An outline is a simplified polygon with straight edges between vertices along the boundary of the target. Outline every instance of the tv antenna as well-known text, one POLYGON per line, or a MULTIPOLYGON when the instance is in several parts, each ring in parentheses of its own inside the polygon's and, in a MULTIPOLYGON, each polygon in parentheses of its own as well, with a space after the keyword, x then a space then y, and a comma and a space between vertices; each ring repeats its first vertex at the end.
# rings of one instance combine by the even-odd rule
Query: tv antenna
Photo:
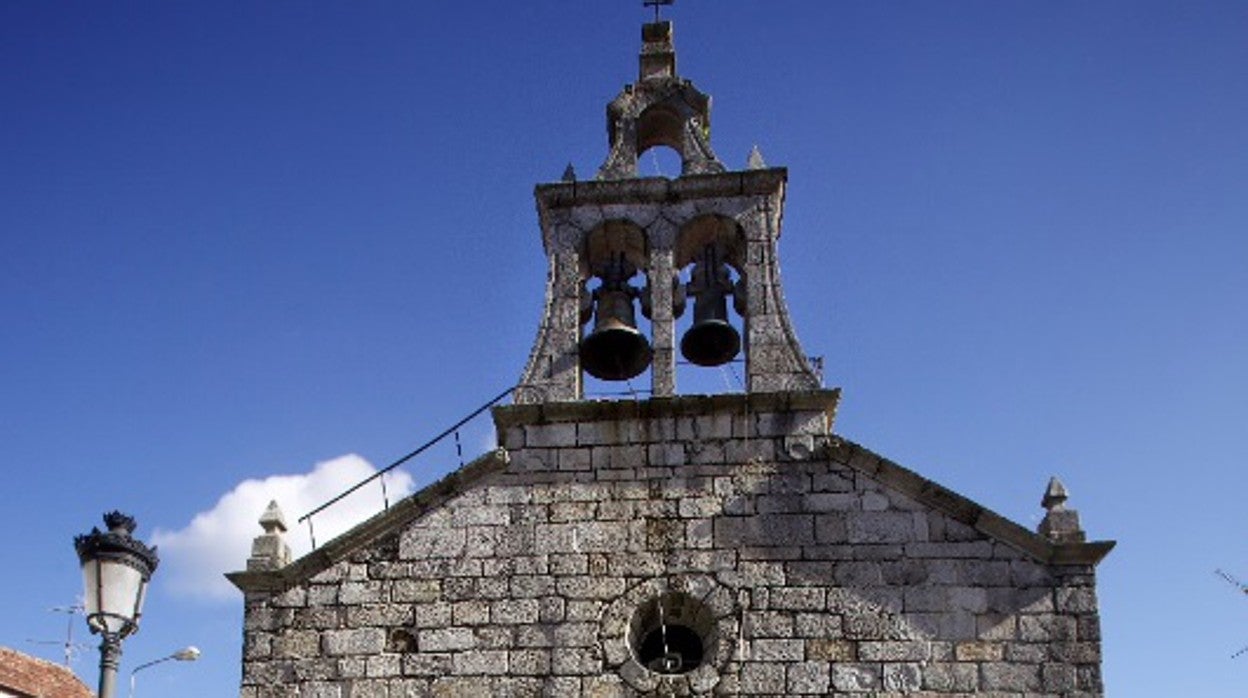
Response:
POLYGON ((46 645, 60 645, 63 649, 65 666, 70 667, 80 651, 91 646, 86 643, 80 643, 74 642, 73 635, 75 623, 75 617, 83 614, 84 607, 80 602, 70 606, 59 606, 46 609, 50 612, 66 614, 68 618, 64 640, 40 640, 28 639, 27 642, 46 645))
POLYGON ((643 6, 648 7, 653 7, 655 15, 655 23, 660 22, 660 8, 663 6, 669 6, 674 4, 674 0, 643 0, 643 6))
MULTIPOLYGON (((1216 569, 1215 573, 1224 580, 1238 588, 1241 593, 1248 594, 1248 585, 1221 569, 1216 569)), ((1248 652, 1248 645, 1233 654, 1231 658, 1236 658, 1248 652)))

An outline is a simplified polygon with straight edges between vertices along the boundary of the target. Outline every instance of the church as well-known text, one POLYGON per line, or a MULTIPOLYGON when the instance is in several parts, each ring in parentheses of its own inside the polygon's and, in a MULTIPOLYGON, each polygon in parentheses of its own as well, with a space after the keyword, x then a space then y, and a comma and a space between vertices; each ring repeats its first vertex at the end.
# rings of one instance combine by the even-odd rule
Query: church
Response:
POLYGON ((609 153, 593 180, 572 173, 535 189, 542 243, 548 260, 544 313, 510 404, 492 409, 499 447, 297 560, 290 560, 280 508, 266 510, 246 570, 227 575, 245 596, 242 698, 395 698, 411 696, 741 696, 764 695, 1087 697, 1103 695, 1095 569, 1114 542, 1087 540, 1062 484, 1052 479, 1041 498, 1045 518, 1031 531, 833 431, 840 391, 827 388, 797 341, 781 285, 778 252, 788 171, 752 155, 745 171, 728 170, 711 149, 709 97, 677 73, 672 24, 659 20, 643 26, 639 76, 607 106, 609 153), (678 360, 705 367, 743 362, 744 391, 710 395, 681 394, 676 384, 678 360), (682 174, 674 178, 639 176, 638 157, 655 146, 679 153, 682 174), (586 382, 625 383, 649 375, 647 395, 587 401, 586 382), (687 313, 688 330, 677 340, 677 320, 687 313))

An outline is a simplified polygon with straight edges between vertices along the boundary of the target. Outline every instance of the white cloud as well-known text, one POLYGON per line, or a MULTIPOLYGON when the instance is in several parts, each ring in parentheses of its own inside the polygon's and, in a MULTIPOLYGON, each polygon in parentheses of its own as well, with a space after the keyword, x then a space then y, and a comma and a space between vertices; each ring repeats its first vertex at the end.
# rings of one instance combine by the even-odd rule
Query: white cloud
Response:
POLYGON ((477 454, 487 454, 492 452, 498 448, 498 440, 496 431, 491 427, 482 432, 477 440, 477 454))
MULTIPOLYGON (((186 527, 173 531, 156 529, 152 537, 161 555, 161 581, 174 593, 181 596, 211 599, 237 600, 239 592, 223 576, 225 572, 244 570, 253 538, 262 533, 257 521, 270 501, 276 500, 286 516, 290 529, 285 536, 296 559, 310 551, 311 545, 306 524, 298 525, 296 519, 378 471, 375 467, 358 455, 350 454, 316 464, 309 473, 271 476, 262 480, 245 480, 221 497, 212 509, 197 514, 186 527)), ((317 544, 321 545, 384 509, 380 485, 372 482, 314 517, 317 544)), ((395 470, 385 476, 389 499, 392 504, 413 491, 413 479, 408 474, 395 470)))

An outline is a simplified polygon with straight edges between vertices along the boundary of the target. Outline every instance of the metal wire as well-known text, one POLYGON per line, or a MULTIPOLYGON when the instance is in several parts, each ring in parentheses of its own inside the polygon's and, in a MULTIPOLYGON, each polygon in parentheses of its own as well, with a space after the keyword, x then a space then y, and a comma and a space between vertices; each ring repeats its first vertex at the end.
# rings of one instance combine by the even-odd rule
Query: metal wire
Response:
POLYGON ((511 386, 424 444, 399 459, 309 512, 298 519, 298 523, 308 522, 313 548, 316 547, 312 526, 311 517, 330 507, 374 480, 382 477, 389 472, 433 446, 449 435, 456 434, 459 428, 514 392, 517 386, 511 386))

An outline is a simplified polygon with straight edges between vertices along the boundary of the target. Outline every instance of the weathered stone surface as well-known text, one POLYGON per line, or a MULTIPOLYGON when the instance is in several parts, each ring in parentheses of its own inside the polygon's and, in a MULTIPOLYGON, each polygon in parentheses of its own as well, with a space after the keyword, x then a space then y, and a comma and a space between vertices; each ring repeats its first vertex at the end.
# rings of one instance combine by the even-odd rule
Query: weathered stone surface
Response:
POLYGON ((995 691, 1033 692, 1041 689, 1040 666, 1018 663, 988 662, 981 665, 981 687, 986 690, 995 691))
POLYGON ((328 656, 377 654, 383 650, 385 641, 384 632, 377 628, 360 628, 362 629, 329 631, 323 635, 323 651, 328 656))
POLYGON ((786 679, 785 668, 783 664, 769 663, 749 663, 742 669, 740 684, 743 693, 757 695, 782 695, 786 687, 786 679))
MULTIPOLYGON (((449 695, 470 687, 494 694, 518 691, 552 695, 626 695, 638 685, 659 689, 624 644, 604 646, 606 609, 648 583, 711 599, 691 574, 712 574, 726 592, 707 622, 743 642, 696 676, 666 680, 676 693, 714 690, 738 695, 905 694, 957 695, 976 692, 1100 694, 1099 629, 1091 569, 1052 569, 934 509, 918 509, 910 496, 893 496, 880 484, 819 455, 797 460, 612 469, 614 457, 595 461, 593 448, 610 455, 637 452, 610 438, 642 438, 654 433, 697 435, 704 449, 718 433, 720 448, 744 437, 734 421, 690 416, 663 420, 661 429, 639 420, 617 431, 581 427, 536 438, 544 460, 578 464, 556 475, 516 468, 493 474, 396 532, 398 561, 383 562, 365 549, 310 576, 304 584, 247 604, 244 687, 259 690, 295 682, 305 694, 330 696, 385 691, 400 695, 449 695), (575 434, 568 446, 550 445, 575 434)), ((774 453, 751 434, 752 447, 722 448, 719 453, 774 453)), ((610 632, 626 638, 632 610, 610 632)), ((527 445, 510 462, 523 462, 527 445)))
POLYGON ((882 679, 882 667, 878 664, 845 663, 832 665, 831 679, 833 688, 839 691, 849 693, 869 693, 877 690, 881 687, 882 679))
POLYGON ((830 683, 830 666, 825 662, 817 661, 792 663, 788 665, 787 672, 786 693, 790 695, 809 694, 822 695, 826 694, 830 683))

